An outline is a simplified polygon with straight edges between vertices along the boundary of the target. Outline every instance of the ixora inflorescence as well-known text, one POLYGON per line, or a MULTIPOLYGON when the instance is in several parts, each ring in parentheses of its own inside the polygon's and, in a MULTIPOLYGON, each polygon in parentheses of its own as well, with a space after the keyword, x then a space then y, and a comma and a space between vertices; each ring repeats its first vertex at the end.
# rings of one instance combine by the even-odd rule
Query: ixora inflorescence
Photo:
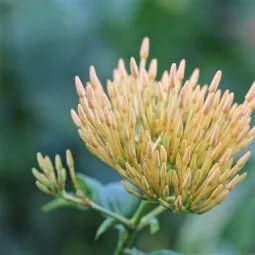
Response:
MULTIPOLYGON (((218 87, 222 75, 222 71, 217 71, 210 85, 198 85, 199 69, 195 69, 188 80, 184 81, 185 67, 185 60, 181 60, 180 65, 172 64, 169 71, 163 72, 160 82, 156 80, 157 72, 157 59, 152 59, 147 70, 146 65, 149 52, 149 39, 145 38, 142 43, 140 53, 140 61, 138 66, 134 58, 130 60, 130 75, 126 69, 123 59, 119 59, 117 68, 113 72, 113 81, 107 81, 107 95, 104 91, 93 66, 90 67, 90 81, 84 86, 78 77, 75 78, 76 87, 79 98, 78 111, 71 110, 72 119, 77 127, 80 136, 90 151, 119 173, 124 180, 122 184, 128 192, 142 200, 159 204, 158 214, 167 208, 175 213, 186 212, 200 214, 204 213, 221 203, 232 189, 246 177, 246 173, 238 174, 252 154, 247 152, 233 164, 235 157, 253 141, 255 133, 255 128, 250 127, 251 115, 255 107, 255 82, 251 87, 242 104, 233 103, 234 94, 228 90, 223 93, 218 87)), ((77 194, 72 197, 64 191, 66 176, 60 157, 56 156, 55 168, 49 158, 38 154, 38 163, 43 172, 33 169, 37 185, 41 190, 52 195, 59 196, 82 205, 94 208, 98 206, 82 192, 75 174, 73 161, 70 151, 67 151, 67 162, 72 180, 77 194)))

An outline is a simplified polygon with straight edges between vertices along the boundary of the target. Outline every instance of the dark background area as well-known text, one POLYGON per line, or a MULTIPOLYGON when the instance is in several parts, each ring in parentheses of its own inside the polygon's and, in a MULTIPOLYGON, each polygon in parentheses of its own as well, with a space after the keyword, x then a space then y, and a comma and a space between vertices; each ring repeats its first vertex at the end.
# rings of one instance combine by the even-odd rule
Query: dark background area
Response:
MULTIPOLYGON (((112 71, 119 57, 123 57, 127 62, 132 55, 137 58, 141 41, 144 36, 149 36, 151 41, 151 57, 158 57, 160 73, 169 68, 170 64, 183 58, 187 60, 187 78, 195 67, 201 67, 201 84, 210 82, 215 72, 219 69, 223 70, 222 89, 231 89, 235 94, 235 100, 241 103, 255 77, 255 1, 250 0, 107 0, 0 0, 0 242, 0 255, 69 255, 112 254, 116 241, 117 233, 113 230, 94 241, 95 232, 102 219, 100 215, 91 211, 83 212, 72 209, 65 209, 47 214, 41 212, 41 206, 51 199, 36 189, 30 168, 36 165, 36 151, 47 153, 52 156, 59 152, 63 156, 65 149, 70 148, 75 156, 77 170, 98 179, 104 183, 119 180, 118 174, 107 167, 88 152, 79 137, 70 117, 69 110, 77 105, 77 98, 74 85, 74 76, 79 75, 84 83, 88 78, 88 69, 91 64, 95 65, 102 82, 112 77, 112 71)), ((167 211, 160 218, 162 229, 154 236, 150 236, 145 229, 137 238, 136 244, 139 249, 146 251, 166 248, 182 252, 186 254, 244 255, 255 254, 255 160, 254 155, 244 169, 249 172, 246 181, 233 191, 224 204, 203 216, 189 215, 176 216, 167 211)))

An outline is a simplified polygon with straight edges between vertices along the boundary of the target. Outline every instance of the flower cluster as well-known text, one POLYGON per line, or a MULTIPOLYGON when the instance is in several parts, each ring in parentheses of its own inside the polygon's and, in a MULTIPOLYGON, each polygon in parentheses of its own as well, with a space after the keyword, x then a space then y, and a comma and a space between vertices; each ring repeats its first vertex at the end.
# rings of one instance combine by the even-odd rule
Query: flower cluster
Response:
POLYGON ((113 81, 107 81, 107 96, 93 66, 90 67, 90 80, 84 87, 77 76, 75 80, 79 101, 77 112, 72 109, 71 114, 80 136, 90 151, 118 172, 123 178, 131 183, 143 193, 138 193, 131 189, 129 185, 124 185, 128 191, 143 199, 153 200, 177 212, 186 211, 200 214, 208 211, 223 201, 230 191, 246 177, 246 173, 238 174, 249 158, 251 153, 247 152, 237 162, 233 163, 236 155, 253 141, 255 133, 255 128, 250 128, 251 116, 252 112, 255 108, 255 82, 251 87, 242 104, 233 103, 234 94, 227 90, 223 93, 218 87, 222 75, 221 71, 217 71, 210 85, 198 85, 199 69, 195 69, 188 80, 184 81, 185 67, 185 60, 181 60, 179 65, 172 64, 169 71, 164 71, 159 81, 156 80, 157 72, 157 59, 152 59, 147 70, 146 66, 149 50, 149 41, 146 37, 142 43, 140 53, 140 61, 138 66, 134 58, 130 60, 130 75, 126 69, 123 59, 119 59, 117 68, 113 72, 113 81))
MULTIPOLYGON (((58 155, 55 156, 55 160, 54 164, 48 155, 44 156, 40 153, 37 153, 37 159, 40 171, 36 168, 32 168, 32 172, 36 180, 36 185, 41 191, 50 195, 57 196, 61 195, 65 189, 65 185, 67 177, 66 169, 64 168, 63 163, 60 156, 58 155)), ((70 150, 66 150, 66 162, 73 184, 76 189, 77 184, 75 174, 74 166, 74 162, 72 154, 70 150)))

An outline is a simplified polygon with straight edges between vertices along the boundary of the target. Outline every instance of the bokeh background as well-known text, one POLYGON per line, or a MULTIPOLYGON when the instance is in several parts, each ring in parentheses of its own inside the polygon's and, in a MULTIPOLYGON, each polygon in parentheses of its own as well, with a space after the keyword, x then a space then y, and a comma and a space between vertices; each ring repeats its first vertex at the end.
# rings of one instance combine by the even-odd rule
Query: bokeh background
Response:
MULTIPOLYGON (((88 79, 88 69, 90 64, 94 64, 103 83, 112 76, 112 70, 121 55, 127 62, 131 56, 138 57, 138 51, 143 36, 149 36, 151 40, 151 56, 159 58, 159 68, 160 72, 182 58, 187 58, 187 74, 198 65, 201 69, 201 83, 209 83, 217 69, 223 70, 224 75, 220 87, 234 91, 237 102, 242 102, 244 96, 255 77, 255 1, 251 0, 93 0, 0 0, 0 190, 0 255, 69 255, 112 254, 117 234, 114 230, 102 236, 98 241, 94 241, 95 232, 102 219, 100 215, 91 211, 83 212, 72 209, 63 209, 46 215, 40 211, 41 206, 51 199, 36 189, 30 168, 36 164, 36 152, 40 151, 52 156, 56 153, 64 154, 65 149, 70 148, 74 153, 78 171, 97 178, 105 184, 119 179, 118 174, 90 155, 79 138, 68 111, 78 103, 74 85, 74 76, 78 74, 84 82, 88 79)), ((145 230, 137 237, 136 244, 139 249, 146 251, 166 248, 193 255, 246 255, 255 254, 255 146, 250 146, 254 153, 246 168, 249 174, 245 182, 233 191, 225 203, 216 209, 202 216, 185 215, 176 217, 169 212, 160 217, 162 228, 155 236, 150 236, 145 230)))

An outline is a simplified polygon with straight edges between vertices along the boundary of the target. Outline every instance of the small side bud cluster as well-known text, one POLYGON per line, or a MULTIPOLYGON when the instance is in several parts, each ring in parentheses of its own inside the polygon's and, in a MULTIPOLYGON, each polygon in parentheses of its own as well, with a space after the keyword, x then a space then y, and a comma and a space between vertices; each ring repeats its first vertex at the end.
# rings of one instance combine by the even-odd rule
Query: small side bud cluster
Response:
MULTIPOLYGON (((34 176, 36 179, 36 185, 42 192, 55 196, 61 195, 62 193, 65 189, 65 185, 67 177, 67 173, 65 167, 64 169, 63 164, 60 156, 58 155, 55 156, 55 162, 53 163, 50 158, 49 156, 44 156, 40 153, 37 153, 37 159, 39 167, 42 170, 40 171, 36 168, 32 168, 32 172, 34 176)), ((75 180, 74 165, 73 158, 71 153, 68 149, 66 152, 66 161, 72 180, 75 180)))

